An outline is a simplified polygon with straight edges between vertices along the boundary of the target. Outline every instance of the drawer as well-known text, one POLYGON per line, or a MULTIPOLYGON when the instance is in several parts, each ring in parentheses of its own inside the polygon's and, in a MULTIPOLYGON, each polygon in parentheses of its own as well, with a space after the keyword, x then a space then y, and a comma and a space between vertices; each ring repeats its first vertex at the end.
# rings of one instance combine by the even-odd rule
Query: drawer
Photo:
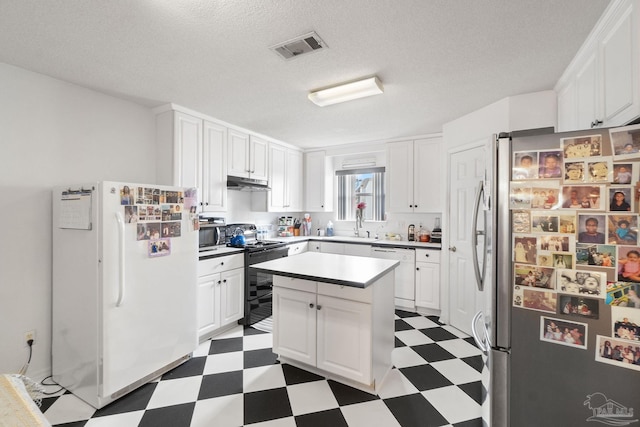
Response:
POLYGON ((361 302, 367 303, 371 303, 373 299, 373 285, 363 289, 349 286, 318 282, 318 288, 317 293, 320 295, 332 296, 337 298, 361 302))
POLYGON ((302 243, 297 243, 288 245, 288 256, 293 256, 307 251, 308 246, 308 242, 300 242, 302 243))
POLYGON ((233 255, 224 256, 198 261, 198 277, 244 267, 244 254, 235 254, 233 255))
POLYGON ((440 263, 441 251, 437 250, 420 249, 416 249, 416 262, 439 263, 440 263))
POLYGON ((276 287, 280 287, 315 293, 317 292, 317 284, 315 281, 311 281, 302 279, 273 275, 273 285, 276 287))

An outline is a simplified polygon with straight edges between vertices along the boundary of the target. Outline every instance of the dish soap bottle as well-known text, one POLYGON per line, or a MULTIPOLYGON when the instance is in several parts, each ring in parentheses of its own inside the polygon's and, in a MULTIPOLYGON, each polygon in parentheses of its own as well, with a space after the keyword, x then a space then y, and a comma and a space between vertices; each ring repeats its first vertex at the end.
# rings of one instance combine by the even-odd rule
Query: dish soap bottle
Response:
POLYGON ((330 220, 327 224, 326 231, 326 235, 328 236, 332 236, 334 235, 333 224, 330 220))

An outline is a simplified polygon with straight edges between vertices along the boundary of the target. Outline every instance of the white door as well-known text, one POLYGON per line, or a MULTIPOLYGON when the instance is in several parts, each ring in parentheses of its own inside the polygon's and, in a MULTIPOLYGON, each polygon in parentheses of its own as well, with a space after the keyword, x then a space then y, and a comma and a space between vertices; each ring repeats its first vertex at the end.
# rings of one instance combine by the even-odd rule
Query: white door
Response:
POLYGON ((450 324, 471 335, 471 325, 473 317, 477 310, 476 301, 480 301, 476 285, 473 261, 471 226, 476 193, 479 183, 484 179, 485 159, 485 149, 486 139, 467 148, 450 154, 449 183, 450 202, 448 223, 450 236, 449 243, 449 298, 450 324))

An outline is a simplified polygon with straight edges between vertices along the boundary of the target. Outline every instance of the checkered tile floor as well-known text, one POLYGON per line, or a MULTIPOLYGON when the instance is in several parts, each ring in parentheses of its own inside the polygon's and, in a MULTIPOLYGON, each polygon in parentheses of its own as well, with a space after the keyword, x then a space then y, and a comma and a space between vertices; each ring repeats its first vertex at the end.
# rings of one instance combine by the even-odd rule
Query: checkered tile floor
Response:
POLYGON ((438 323, 436 318, 396 310, 396 345, 392 357, 394 366, 377 397, 277 361, 271 350, 272 334, 239 326, 229 332, 201 344, 191 360, 115 402, 97 411, 69 393, 43 399, 42 409, 46 417, 54 426, 119 427, 135 426, 170 427, 192 426, 313 427, 339 426, 372 427, 480 426, 481 394, 480 372, 482 364, 480 352, 473 344, 473 339, 452 327, 438 323))

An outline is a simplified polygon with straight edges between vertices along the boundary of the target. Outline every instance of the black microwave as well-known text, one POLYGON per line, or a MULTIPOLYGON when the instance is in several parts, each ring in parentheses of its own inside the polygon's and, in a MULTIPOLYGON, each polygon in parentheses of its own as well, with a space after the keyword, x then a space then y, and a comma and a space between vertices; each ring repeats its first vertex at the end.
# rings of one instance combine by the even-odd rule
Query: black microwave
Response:
POLYGON ((199 249, 203 250, 220 245, 224 245, 226 237, 226 228, 225 219, 221 217, 205 217, 201 216, 199 219, 199 249))

